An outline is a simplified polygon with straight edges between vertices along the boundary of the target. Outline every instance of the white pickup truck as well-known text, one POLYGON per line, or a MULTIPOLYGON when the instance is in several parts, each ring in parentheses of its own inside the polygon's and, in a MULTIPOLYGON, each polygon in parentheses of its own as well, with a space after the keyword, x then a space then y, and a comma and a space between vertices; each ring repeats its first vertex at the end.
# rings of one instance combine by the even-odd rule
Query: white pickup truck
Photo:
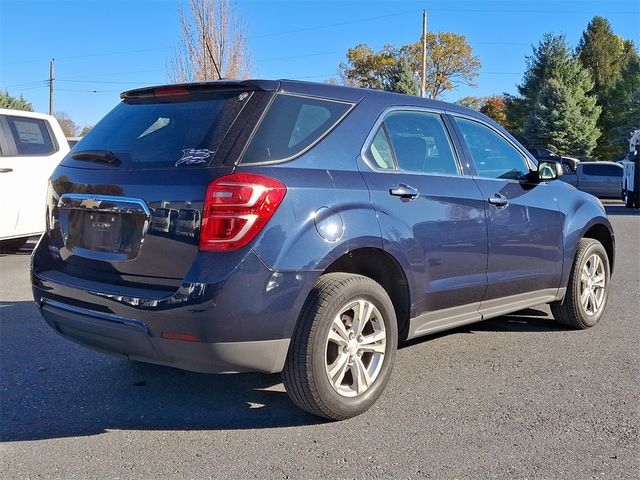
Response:
POLYGON ((54 116, 38 113, 14 110, 0 109, 0 247, 5 250, 15 250, 24 245, 30 236, 39 235, 45 230, 45 215, 46 195, 49 177, 59 162, 70 150, 62 130, 54 116))

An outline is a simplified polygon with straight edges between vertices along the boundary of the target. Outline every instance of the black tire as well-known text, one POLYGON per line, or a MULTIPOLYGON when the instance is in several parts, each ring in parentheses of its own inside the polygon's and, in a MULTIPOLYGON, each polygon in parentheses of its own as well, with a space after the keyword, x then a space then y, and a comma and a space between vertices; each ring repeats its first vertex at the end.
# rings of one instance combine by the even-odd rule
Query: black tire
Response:
POLYGON ((630 192, 625 192, 624 195, 625 207, 630 208, 634 208, 634 195, 629 193, 630 192))
POLYGON ((23 237, 19 238, 16 238, 5 240, 0 241, 0 250, 12 252, 19 250, 23 246, 27 243, 29 237, 23 237))
MULTIPOLYGON (((332 273, 321 276, 307 298, 299 318, 292 340, 283 372, 283 382, 287 392, 294 403, 302 409, 314 415, 335 420, 341 420, 359 415, 371 407, 382 393, 390 376, 395 358, 398 340, 397 323, 393 305, 385 290, 372 279, 359 275, 340 273, 332 273), (384 354, 381 367, 368 388, 355 396, 349 397, 339 393, 331 383, 327 372, 328 354, 329 350, 327 339, 334 320, 350 303, 357 300, 363 300, 374 305, 382 317, 386 337, 384 354)), ((348 369, 348 375, 352 377, 352 370, 348 369)), ((357 354, 350 353, 351 358, 357 354)))
POLYGON ((610 267, 608 256, 602 244, 596 240, 584 237, 579 243, 570 275, 564 299, 550 304, 552 313, 557 322, 572 329, 588 329, 598 323, 605 310, 609 295, 610 267), (602 262, 605 280, 603 297, 600 307, 591 314, 584 307, 581 301, 581 294, 583 290, 583 283, 581 279, 582 270, 595 253, 602 262))

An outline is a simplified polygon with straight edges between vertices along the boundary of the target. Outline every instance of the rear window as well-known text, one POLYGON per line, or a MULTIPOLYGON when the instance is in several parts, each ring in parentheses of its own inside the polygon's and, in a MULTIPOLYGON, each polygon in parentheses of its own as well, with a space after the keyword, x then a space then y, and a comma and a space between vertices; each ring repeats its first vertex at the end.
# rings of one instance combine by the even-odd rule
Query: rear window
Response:
POLYGON ((22 156, 29 156, 48 155, 55 152, 57 149, 53 141, 45 120, 21 117, 6 116, 6 119, 14 141, 17 155, 22 156))
POLYGON ((216 152, 226 133, 245 104, 251 100, 252 95, 245 92, 230 91, 205 94, 194 94, 187 97, 174 97, 162 100, 127 100, 122 102, 102 120, 83 138, 81 146, 73 152, 97 150, 109 150, 119 158, 123 166, 144 167, 194 165, 208 165, 212 163, 220 163, 224 160, 216 157, 216 152))
POLYGON ((289 159, 312 147, 316 143, 336 125, 351 108, 352 104, 343 102, 307 97, 284 94, 278 94, 275 98, 261 122, 243 156, 242 163, 257 163, 270 162, 289 159))

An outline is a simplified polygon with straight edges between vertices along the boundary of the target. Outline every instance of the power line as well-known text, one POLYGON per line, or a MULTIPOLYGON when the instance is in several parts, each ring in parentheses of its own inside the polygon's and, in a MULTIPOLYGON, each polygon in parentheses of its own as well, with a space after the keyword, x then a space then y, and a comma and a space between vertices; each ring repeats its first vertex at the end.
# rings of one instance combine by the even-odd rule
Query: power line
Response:
MULTIPOLYGON (((142 49, 136 50, 132 50, 113 52, 108 52, 92 54, 77 55, 71 56, 67 56, 55 57, 60 60, 78 59, 83 58, 98 57, 116 55, 136 53, 142 53, 146 52, 168 50, 173 47, 161 47, 163 48, 142 49)), ((12 65, 34 63, 40 62, 49 61, 49 59, 39 59, 37 60, 32 60, 13 62, 9 62, 3 64, 5 65, 12 65)))
POLYGON ((276 32, 252 36, 248 39, 253 39, 266 38, 270 37, 311 31, 315 30, 331 28, 339 26, 342 26, 388 18, 405 15, 416 12, 421 10, 412 10, 386 15, 358 19, 330 24, 315 26, 305 27, 297 29, 280 32, 276 32))
POLYGON ((131 75, 143 73, 149 73, 164 72, 164 70, 156 69, 151 70, 147 70, 126 72, 108 73, 99 73, 95 74, 95 73, 91 74, 68 77, 68 79, 72 80, 85 78, 106 77, 118 76, 125 75, 131 75))
POLYGON ((74 83, 82 83, 105 84, 120 84, 137 85, 146 84, 149 82, 131 81, 113 81, 105 80, 107 81, 95 80, 84 80, 62 79, 56 79, 56 81, 74 83))

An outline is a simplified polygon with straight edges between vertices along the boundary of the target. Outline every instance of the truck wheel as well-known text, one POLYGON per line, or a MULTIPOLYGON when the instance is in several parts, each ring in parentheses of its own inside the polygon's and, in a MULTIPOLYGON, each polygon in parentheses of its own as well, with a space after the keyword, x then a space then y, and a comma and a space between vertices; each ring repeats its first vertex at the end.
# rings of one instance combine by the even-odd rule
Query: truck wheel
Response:
POLYGON ((628 194, 630 193, 625 191, 624 193, 624 197, 625 205, 627 208, 634 208, 634 198, 633 194, 628 194))
POLYGON ((607 303, 609 292, 610 269, 608 257, 602 244, 595 239, 583 238, 579 243, 564 299, 550 304, 551 310, 555 320, 567 327, 575 329, 585 329, 593 326, 601 319, 607 303))
POLYGON ((23 237, 21 238, 16 238, 5 240, 0 241, 0 250, 12 252, 16 251, 26 244, 30 237, 23 237))
POLYGON ((283 383, 292 401, 303 410, 315 415, 335 420, 341 420, 361 414, 373 405, 381 394, 390 376, 397 348, 397 322, 392 302, 384 289, 372 279, 363 276, 343 273, 330 273, 320 277, 304 304, 291 344, 283 372, 283 383))

